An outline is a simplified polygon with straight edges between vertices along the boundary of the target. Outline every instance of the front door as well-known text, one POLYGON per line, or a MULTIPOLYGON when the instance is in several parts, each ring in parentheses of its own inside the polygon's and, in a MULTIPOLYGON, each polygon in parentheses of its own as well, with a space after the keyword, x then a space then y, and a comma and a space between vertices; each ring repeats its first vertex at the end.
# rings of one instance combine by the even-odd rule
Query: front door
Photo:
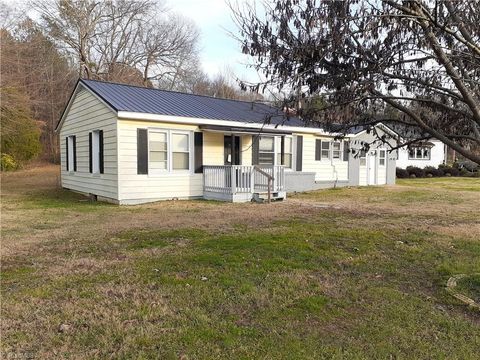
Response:
POLYGON ((224 135, 224 165, 240 165, 240 137, 238 136, 224 135))

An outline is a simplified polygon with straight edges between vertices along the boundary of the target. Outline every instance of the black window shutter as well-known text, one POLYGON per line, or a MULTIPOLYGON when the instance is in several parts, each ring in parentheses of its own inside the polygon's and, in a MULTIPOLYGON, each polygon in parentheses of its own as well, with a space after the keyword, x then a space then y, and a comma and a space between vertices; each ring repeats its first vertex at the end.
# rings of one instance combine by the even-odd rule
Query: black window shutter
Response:
POLYGON ((321 141, 320 139, 316 139, 315 144, 315 160, 317 161, 321 160, 321 141))
POLYGON ((296 171, 302 171, 302 167, 303 151, 303 136, 297 136, 296 163, 296 171))
POLYGON ((285 165, 285 138, 283 135, 281 138, 281 148, 280 161, 281 165, 285 165))
POLYGON ((148 129, 137 129, 137 174, 148 174, 148 129))
POLYGON ((69 171, 69 144, 68 137, 65 138, 66 150, 66 163, 65 161, 66 167, 66 171, 69 171))
POLYGON ((344 141, 343 144, 344 148, 342 149, 344 150, 343 153, 343 159, 344 161, 348 161, 349 157, 349 143, 348 141, 344 141))
POLYGON ((253 135, 252 138, 252 165, 258 165, 259 163, 259 136, 257 135, 253 135))
POLYGON ((100 174, 103 174, 104 172, 104 143, 103 130, 99 130, 99 170, 100 174))
POLYGON ((194 135, 194 172, 197 173, 203 173, 203 133, 201 132, 195 132, 194 135))
POLYGON ((93 171, 93 157, 92 150, 93 152, 92 139, 92 132, 89 132, 89 172, 92 173, 93 171))
POLYGON ((74 171, 77 171, 77 162, 76 145, 76 136, 73 136, 73 151, 74 171))

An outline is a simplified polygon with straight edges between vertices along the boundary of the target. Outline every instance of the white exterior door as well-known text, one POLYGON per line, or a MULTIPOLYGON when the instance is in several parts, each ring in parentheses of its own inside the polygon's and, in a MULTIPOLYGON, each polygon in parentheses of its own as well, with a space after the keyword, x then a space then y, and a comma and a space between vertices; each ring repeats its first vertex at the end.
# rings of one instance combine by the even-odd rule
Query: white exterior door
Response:
POLYGON ((379 149, 377 152, 377 175, 376 184, 379 185, 385 185, 387 182, 387 162, 388 158, 386 149, 379 149))

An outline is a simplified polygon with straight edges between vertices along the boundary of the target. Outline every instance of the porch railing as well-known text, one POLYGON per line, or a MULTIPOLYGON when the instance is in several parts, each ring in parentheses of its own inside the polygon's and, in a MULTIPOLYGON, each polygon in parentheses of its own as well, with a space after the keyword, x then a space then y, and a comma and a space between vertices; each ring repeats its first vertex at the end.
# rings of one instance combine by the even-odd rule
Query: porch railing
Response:
MULTIPOLYGON (((240 165, 232 165, 216 166, 206 165, 203 167, 204 187, 204 191, 230 194, 263 192, 268 191, 268 177, 256 171, 254 166, 240 165)), ((273 177, 272 185, 270 190, 273 192, 283 191, 285 182, 284 166, 258 166, 262 171, 273 177)))

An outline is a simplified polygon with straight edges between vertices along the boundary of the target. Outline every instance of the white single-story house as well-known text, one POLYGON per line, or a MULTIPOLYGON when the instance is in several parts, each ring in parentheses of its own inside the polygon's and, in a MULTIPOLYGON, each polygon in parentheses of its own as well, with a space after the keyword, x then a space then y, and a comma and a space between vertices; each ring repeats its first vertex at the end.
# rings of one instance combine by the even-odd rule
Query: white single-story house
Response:
MULTIPOLYGON (((79 80, 57 126, 60 136, 61 168, 61 183, 64 188, 94 196, 99 199, 120 204, 136 204, 168 199, 202 198, 232 201, 249 201, 256 196, 263 196, 269 187, 273 198, 285 198, 287 192, 302 191, 337 186, 349 186, 395 184, 396 153, 388 151, 387 146, 379 142, 371 146, 368 152, 360 151, 364 142, 373 143, 373 134, 361 128, 356 128, 339 141, 337 134, 324 131, 318 127, 310 127, 295 117, 286 119, 282 111, 262 103, 240 101, 90 80, 79 80)), ((391 130, 379 124, 377 132, 391 134, 391 130)))
POLYGON ((427 141, 421 141, 412 145, 409 147, 401 147, 398 152, 397 167, 405 169, 406 167, 411 166, 422 168, 429 166, 436 167, 446 163, 447 146, 440 141, 435 139, 431 139, 427 141))

